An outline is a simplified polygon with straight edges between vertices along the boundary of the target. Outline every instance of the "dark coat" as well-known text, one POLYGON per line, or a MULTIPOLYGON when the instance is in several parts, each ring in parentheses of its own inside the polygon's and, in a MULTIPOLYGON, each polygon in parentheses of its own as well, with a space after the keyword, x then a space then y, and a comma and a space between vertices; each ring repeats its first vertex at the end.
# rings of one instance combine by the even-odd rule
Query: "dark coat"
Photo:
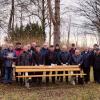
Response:
POLYGON ((3 53, 1 49, 0 51, 0 67, 4 66, 3 65, 3 53))
POLYGON ((40 52, 41 52, 41 64, 44 65, 48 65, 48 64, 47 61, 48 63, 47 59, 48 53, 48 49, 42 48, 40 52))
POLYGON ((35 65, 42 65, 42 57, 41 52, 35 52, 34 55, 33 59, 34 57, 34 61, 35 65))
POLYGON ((83 61, 83 56, 81 54, 77 56, 74 54, 73 56, 72 54, 71 60, 71 64, 74 65, 80 65, 80 67, 82 67, 83 61))
POLYGON ((61 52, 60 55, 60 60, 62 64, 70 64, 71 56, 72 55, 68 52, 61 52))
POLYGON ((54 51, 52 52, 53 51, 48 51, 48 53, 46 57, 47 61, 47 63, 48 65, 55 64, 55 52, 54 51))
POLYGON ((55 49, 54 53, 55 51, 55 64, 60 65, 61 65, 60 54, 61 56, 61 50, 60 49, 58 50, 55 49))
POLYGON ((95 55, 94 58, 94 68, 96 69, 100 69, 100 53, 99 55, 95 55))
POLYGON ((94 58, 96 54, 94 51, 94 50, 89 53, 91 53, 90 58, 91 64, 94 68, 94 58))
POLYGON ((27 51, 27 52, 24 51, 18 58, 18 60, 17 58, 18 64, 16 65, 23 66, 28 65, 32 65, 32 61, 31 63, 32 59, 32 55, 27 51))
POLYGON ((85 68, 83 67, 87 68, 90 68, 91 64, 91 52, 87 51, 89 52, 85 52, 85 51, 82 53, 83 57, 83 62, 82 67, 85 68))

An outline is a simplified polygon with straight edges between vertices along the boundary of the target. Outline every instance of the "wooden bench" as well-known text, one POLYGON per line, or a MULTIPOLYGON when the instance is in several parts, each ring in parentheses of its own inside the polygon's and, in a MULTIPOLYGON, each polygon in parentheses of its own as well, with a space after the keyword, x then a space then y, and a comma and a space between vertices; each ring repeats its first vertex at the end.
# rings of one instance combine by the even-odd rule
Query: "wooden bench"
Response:
POLYGON ((76 77, 80 76, 82 77, 87 74, 82 73, 80 68, 78 67, 80 66, 74 65, 66 65, 58 66, 54 65, 56 66, 16 66, 15 68, 15 72, 20 73, 21 73, 21 72, 25 74, 16 76, 18 78, 23 78, 28 79, 34 77, 51 77, 56 76, 54 77, 59 76, 78 76, 76 77), (47 73, 40 75, 28 75, 29 72, 34 72, 32 73, 37 72, 52 72, 50 73, 55 72, 56 72, 56 74, 46 74, 47 73), (58 73, 57 72, 61 71, 65 73, 61 74, 57 74, 58 73), (80 72, 76 74, 72 72, 76 71, 80 72), (68 71, 68 74, 65 74, 66 71, 68 71))

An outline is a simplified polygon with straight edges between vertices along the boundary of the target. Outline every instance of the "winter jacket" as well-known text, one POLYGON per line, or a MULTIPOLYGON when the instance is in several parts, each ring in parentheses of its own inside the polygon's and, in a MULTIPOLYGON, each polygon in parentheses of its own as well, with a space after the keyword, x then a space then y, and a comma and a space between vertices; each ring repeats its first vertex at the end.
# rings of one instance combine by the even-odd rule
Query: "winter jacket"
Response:
POLYGON ((74 55, 76 54, 72 55, 71 60, 71 64, 74 65, 80 65, 80 67, 82 67, 83 61, 83 57, 80 53, 80 55, 74 55))
POLYGON ((99 55, 95 55, 94 58, 94 64, 93 64, 95 69, 100 69, 100 53, 99 55))
POLYGON ((44 65, 48 65, 48 64, 47 61, 48 63, 47 59, 48 53, 48 49, 42 48, 40 52, 41 52, 41 64, 44 65))
POLYGON ((18 57, 17 62, 18 60, 17 65, 22 66, 32 65, 32 61, 31 63, 32 59, 32 55, 27 51, 26 53, 25 51, 18 57))
POLYGON ((85 68, 89 68, 91 65, 91 52, 87 51, 86 53, 85 51, 82 53, 83 57, 83 63, 82 67, 85 68))
POLYGON ((66 64, 70 64, 71 56, 72 55, 68 52, 63 52, 63 50, 60 54, 60 59, 61 63, 66 64))
POLYGON ((12 65, 14 61, 16 58, 16 53, 12 50, 11 50, 7 49, 9 50, 4 50, 3 53, 3 66, 6 67, 12 67, 12 65))

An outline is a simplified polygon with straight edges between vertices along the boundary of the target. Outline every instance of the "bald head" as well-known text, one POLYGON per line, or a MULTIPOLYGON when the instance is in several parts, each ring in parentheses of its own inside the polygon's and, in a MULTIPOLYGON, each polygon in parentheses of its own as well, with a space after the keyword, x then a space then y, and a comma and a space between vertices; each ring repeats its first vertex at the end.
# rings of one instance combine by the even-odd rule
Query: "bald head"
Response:
POLYGON ((62 46, 62 51, 67 51, 67 46, 65 45, 62 46))
POLYGON ((75 55, 80 55, 80 50, 78 49, 75 50, 75 55))

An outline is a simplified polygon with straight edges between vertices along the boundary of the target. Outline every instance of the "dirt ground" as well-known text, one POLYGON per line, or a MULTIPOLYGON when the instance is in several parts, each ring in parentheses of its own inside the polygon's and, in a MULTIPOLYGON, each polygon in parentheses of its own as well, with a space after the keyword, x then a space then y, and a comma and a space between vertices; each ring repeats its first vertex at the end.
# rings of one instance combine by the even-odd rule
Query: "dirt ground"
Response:
POLYGON ((47 86, 44 84, 40 86, 34 86, 29 89, 25 88, 24 86, 20 86, 17 84, 13 83, 12 85, 8 85, 0 84, 0 100, 100 100, 100 84, 91 83, 87 85, 78 85, 74 86, 66 84, 67 83, 54 84, 50 84, 47 86))

